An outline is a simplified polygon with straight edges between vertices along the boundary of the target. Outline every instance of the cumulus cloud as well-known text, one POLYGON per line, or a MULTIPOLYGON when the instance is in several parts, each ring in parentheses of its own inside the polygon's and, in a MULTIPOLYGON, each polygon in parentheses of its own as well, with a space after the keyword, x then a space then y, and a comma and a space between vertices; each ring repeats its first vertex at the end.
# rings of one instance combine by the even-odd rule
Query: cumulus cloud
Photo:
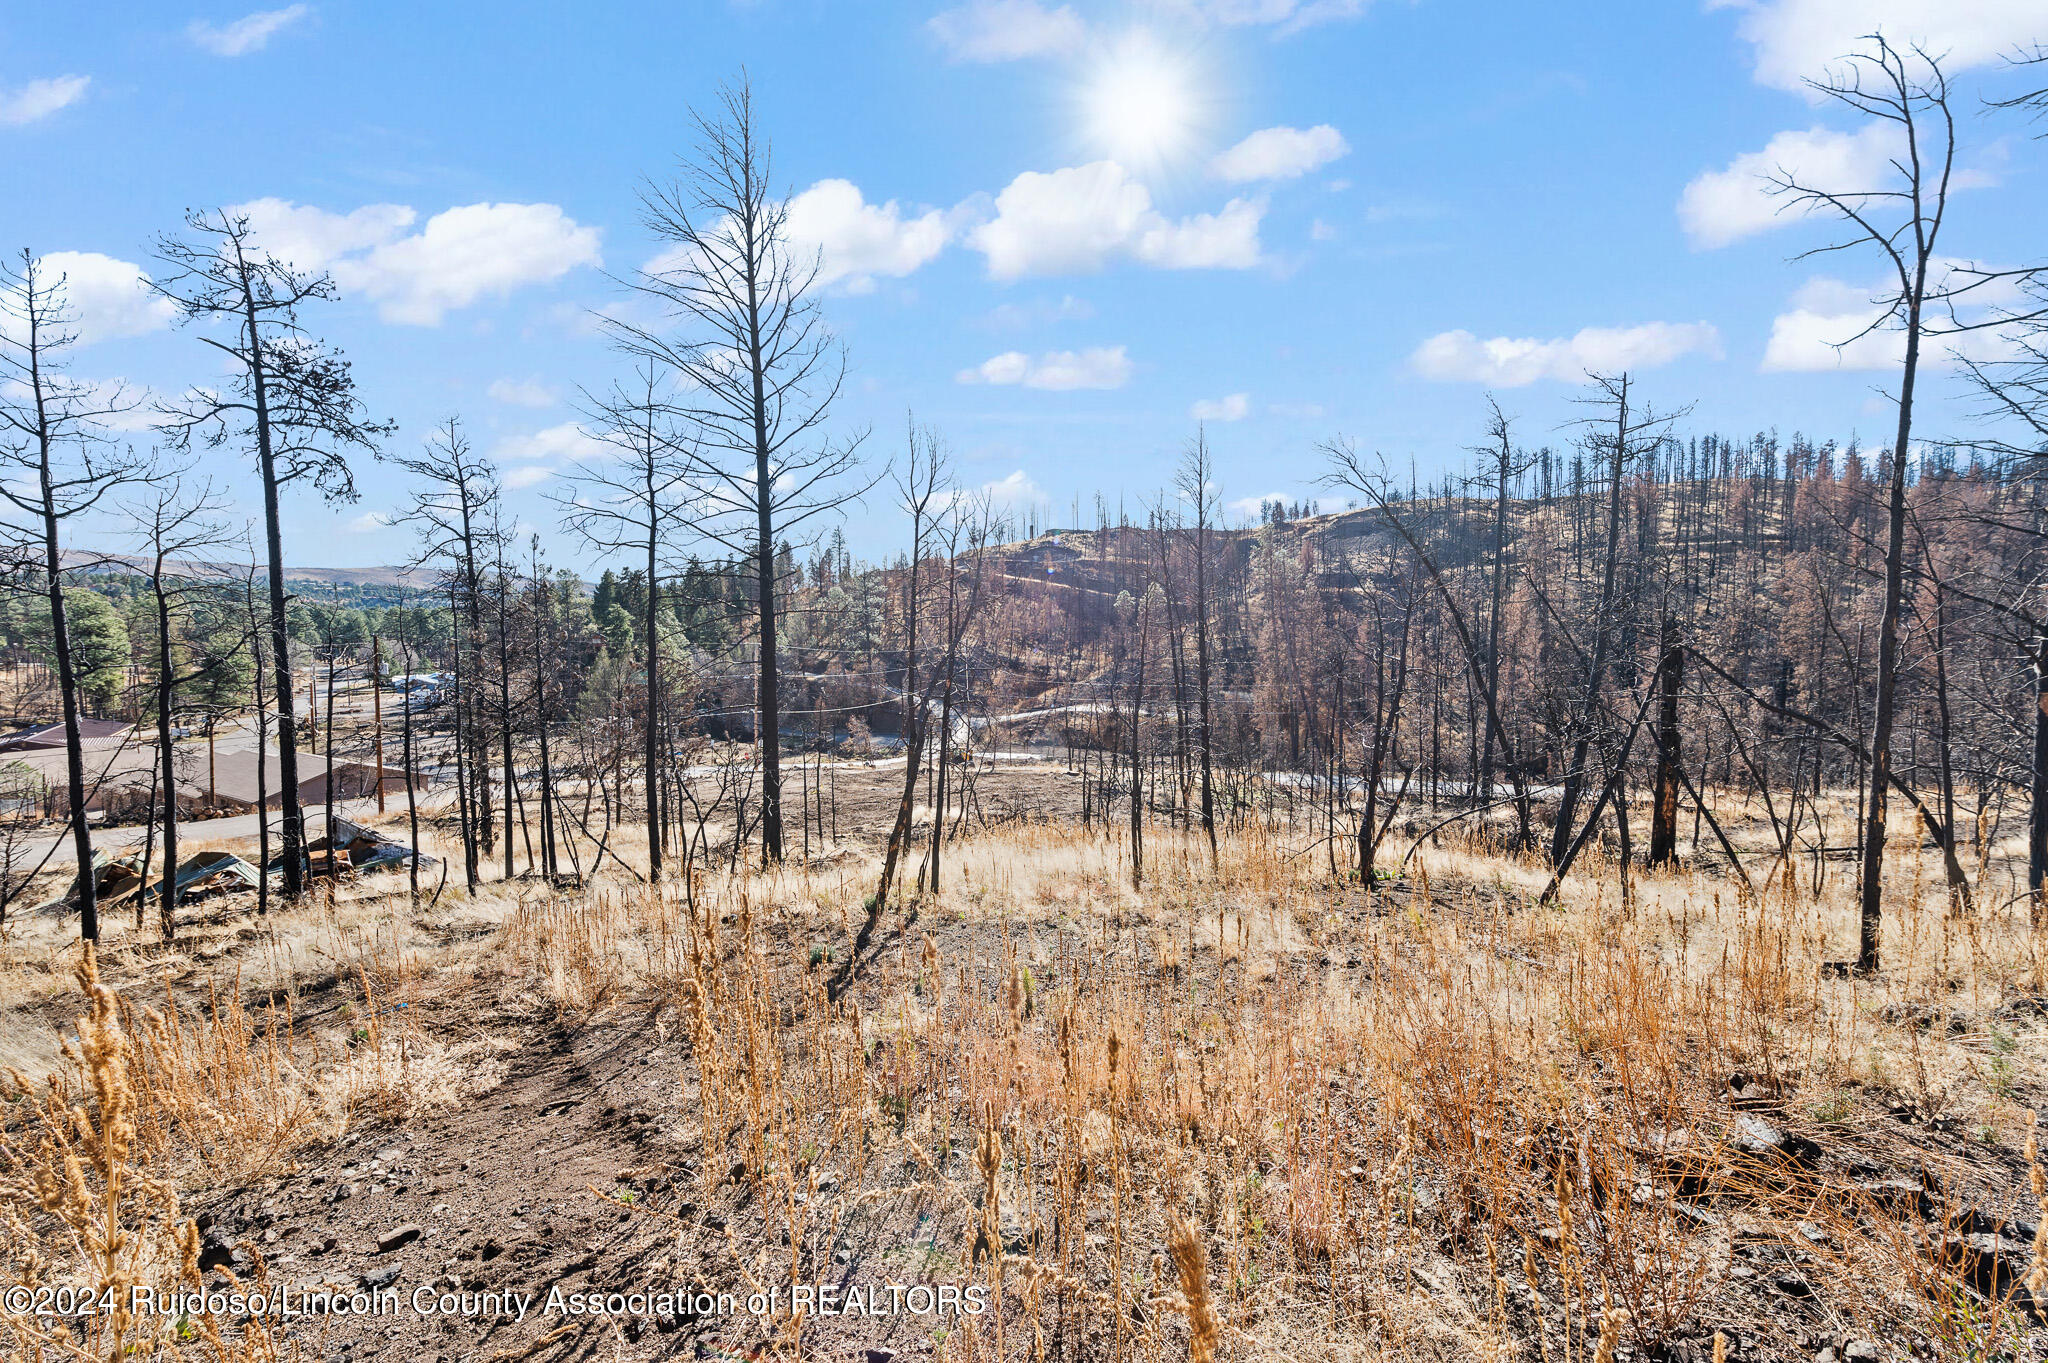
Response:
POLYGON ((372 510, 356 516, 347 523, 347 529, 354 533, 370 533, 393 524, 393 516, 387 512, 372 510))
POLYGON ((1133 369, 1124 346, 1091 348, 1078 351, 1053 351, 1035 357, 1017 350, 994 356, 976 368, 963 370, 956 376, 959 382, 1010 385, 1053 391, 1121 388, 1129 379, 1133 369))
POLYGON ((70 327, 81 344, 140 335, 166 327, 176 315, 172 303, 149 292, 149 276, 136 264, 93 252, 57 251, 38 257, 40 282, 51 286, 62 280, 63 308, 71 317, 70 327))
POLYGON ((1235 183, 1294 178, 1310 172, 1347 154, 1350 146, 1333 125, 1324 124, 1303 130, 1283 125, 1254 132, 1212 160, 1211 171, 1216 177, 1235 183))
POLYGON ((1607 372, 1660 366, 1694 352, 1716 358, 1722 353, 1718 331, 1711 324, 1655 322, 1628 328, 1585 328, 1571 337, 1552 339, 1498 337, 1482 339, 1463 329, 1444 332, 1426 339, 1410 358, 1416 373, 1433 380, 1477 382, 1503 387, 1521 386, 1543 379, 1577 382, 1589 371, 1607 372))
POLYGON ((377 203, 343 215, 274 199, 261 199, 238 208, 249 217, 256 242, 272 254, 305 270, 328 269, 342 288, 374 299, 384 320, 413 325, 437 325, 449 310, 464 307, 487 295, 502 296, 522 286, 557 279, 576 267, 601 264, 598 229, 577 224, 554 204, 480 203, 448 209, 428 219, 419 232, 405 235, 418 216, 409 206, 377 203))
POLYGON ((1016 508, 1041 500, 1043 495, 1040 489, 1021 467, 1002 479, 984 483, 979 490, 993 505, 1003 508, 1016 508))
POLYGON ((255 243, 271 256, 300 270, 316 272, 327 268, 340 258, 396 239, 418 219, 411 207, 395 204, 373 204, 342 214, 266 196, 237 206, 232 211, 248 218, 255 243))
POLYGON ((610 447, 577 424, 571 420, 530 434, 509 436, 500 441, 494 451, 494 458, 501 464, 528 464, 555 458, 604 458, 611 453, 610 447))
MULTIPOLYGON (((1904 362, 1904 334, 1886 320, 1885 288, 1859 286, 1833 277, 1817 276, 1808 279, 1794 295, 1787 309, 1776 316, 1760 368, 1766 372, 1896 371, 1904 362)), ((2013 352, 2012 338, 1995 327, 1924 343, 1921 364, 1930 368, 1947 367, 1959 351, 1981 361, 2008 358, 2013 352)), ((2018 297, 2018 290, 2001 281, 1972 290, 1962 301, 1968 305, 1963 321, 1981 320, 2018 297)), ((1935 287, 1966 287, 1972 280, 1951 272, 1968 270, 1971 263, 1940 257, 1930 264, 1935 287)))
POLYGON ((1737 9, 1741 15, 1737 29, 1754 50, 1756 80, 1777 88, 1802 92, 1804 79, 1818 76, 1845 54, 1861 47, 1860 37, 1876 31, 1895 44, 1917 43, 1931 53, 1940 54, 1949 74, 1989 63, 2045 37, 2040 0, 1947 0, 1937 5, 1924 0, 1711 0, 1710 7, 1737 9))
POLYGON ((1259 229, 1264 207, 1250 200, 1235 199, 1215 214, 1197 214, 1176 222, 1160 218, 1142 231, 1135 248, 1137 258, 1154 267, 1172 269, 1247 269, 1260 263, 1259 229))
POLYGON ((366 256, 337 262, 334 274, 343 287, 355 287, 378 301, 385 320, 420 325, 436 325, 449 309, 464 307, 486 294, 502 296, 523 285, 551 281, 579 266, 599 264, 598 230, 575 223, 557 205, 480 203, 447 210, 429 219, 420 233, 375 247, 366 256))
POLYGON ((1250 412, 1249 396, 1245 393, 1234 393, 1218 399, 1205 399, 1196 401, 1190 408, 1190 418, 1199 421, 1232 422, 1244 419, 1250 412))
POLYGON ((195 20, 188 28, 188 36, 203 49, 220 57, 237 57, 262 49, 276 33, 305 17, 310 11, 306 4, 294 4, 281 9, 255 12, 228 24, 217 25, 195 20))
POLYGON ((876 276, 905 277, 939 255, 951 233, 945 214, 935 209, 910 217, 892 200, 880 205, 866 203, 859 188, 845 179, 822 180, 791 200, 787 224, 788 236, 801 249, 821 252, 820 284, 841 284, 855 294, 872 290, 876 276))
POLYGON ((522 380, 501 378, 492 382, 487 389, 487 395, 494 400, 509 405, 537 409, 552 406, 559 400, 559 391, 537 378, 522 380))
POLYGON ((1283 492, 1276 491, 1260 496, 1239 498, 1226 503, 1224 509, 1241 520, 1254 521, 1262 516, 1267 505, 1276 502, 1286 505, 1292 500, 1283 492))
POLYGON ((1681 224, 1695 247, 1719 247, 1805 216, 1812 210, 1770 190, 1772 177, 1781 175, 1824 192, 1854 192, 1883 187, 1896 176, 1890 162, 1898 143, 1891 124, 1873 123, 1851 134, 1820 127, 1778 133, 1761 150, 1737 156, 1725 169, 1701 173, 1685 187, 1677 209, 1681 224))
POLYGON ((50 116, 80 99, 90 85, 90 77, 78 75, 65 75, 58 77, 32 80, 19 87, 0 91, 0 126, 23 126, 50 116))
POLYGON ((967 3, 941 12, 928 21, 928 27, 954 61, 990 63, 1064 54, 1076 50, 1086 39, 1086 26, 1070 5, 1048 8, 1034 0, 971 0, 967 3))
POLYGON ((1098 269, 1114 255, 1127 255, 1160 268, 1249 268, 1260 260, 1258 232, 1264 206, 1249 200, 1233 200, 1218 212, 1172 221, 1154 209, 1149 191, 1116 162, 1106 160, 1054 171, 1021 173, 996 196, 994 216, 969 232, 968 243, 985 255, 989 275, 998 279, 1098 269))

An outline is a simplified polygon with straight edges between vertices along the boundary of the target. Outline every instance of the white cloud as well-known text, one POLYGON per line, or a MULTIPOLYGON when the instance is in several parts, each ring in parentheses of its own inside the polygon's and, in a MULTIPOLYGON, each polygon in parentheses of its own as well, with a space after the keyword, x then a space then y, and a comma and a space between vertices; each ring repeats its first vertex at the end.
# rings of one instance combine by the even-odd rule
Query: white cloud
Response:
POLYGON ((1225 504, 1225 510, 1244 520, 1250 521, 1257 520, 1263 513, 1265 506, 1273 502, 1289 504, 1291 500, 1284 492, 1275 491, 1262 496, 1239 498, 1225 504))
POLYGON ((1834 193, 1885 188, 1896 176, 1889 162, 1897 143, 1891 125, 1874 123, 1850 134, 1820 127, 1780 132, 1761 150, 1740 155, 1722 170, 1703 172, 1686 185, 1677 208, 1681 224, 1695 247, 1718 247, 1806 216, 1811 210, 1771 191, 1771 177, 1781 174, 1814 189, 1834 193))
POLYGON ((363 513, 350 520, 347 524, 347 529, 354 533, 370 533, 393 524, 393 516, 387 512, 371 510, 363 513))
POLYGON ((1190 407, 1190 418, 1200 421, 1231 422, 1242 420, 1250 413, 1249 395, 1245 393, 1234 393, 1219 399, 1198 400, 1190 407))
POLYGON ((217 25, 195 20, 188 28, 188 36, 201 48, 220 57, 237 57, 262 49, 277 32, 305 17, 310 11, 306 4, 294 4, 281 9, 255 12, 228 24, 217 25))
POLYGON ((1704 322, 1686 324, 1655 322, 1628 328, 1585 328, 1569 338, 1548 339, 1497 337, 1482 340, 1466 330, 1455 330, 1429 337, 1415 351, 1410 362, 1422 377, 1442 381, 1470 381, 1506 387, 1522 386, 1544 378, 1570 382, 1582 380, 1588 371, 1605 372, 1660 366, 1694 352, 1718 358, 1722 352, 1717 328, 1704 322))
MULTIPOLYGON (((1904 363, 1905 335, 1890 323, 1874 328, 1885 316, 1882 287, 1861 287, 1829 276, 1810 277, 1792 297, 1790 308, 1776 316, 1760 368, 1765 372, 1895 371, 1904 363)), ((2011 340, 1996 329, 1923 340, 1921 363, 1930 370, 1952 365, 1952 352, 1958 350, 1985 361, 2010 354, 2011 340)), ((1994 286, 1966 296, 1971 310, 1964 320, 1974 320, 2015 296, 2008 290, 1994 286)), ((1944 282, 1961 287, 1969 281, 1949 277, 1949 271, 1966 268, 1968 263, 1941 257, 1931 265, 1937 288, 1944 282)))
POLYGON ((559 399, 559 391, 536 377, 523 380, 501 378, 494 381, 487 387, 487 395, 495 401, 509 405, 536 409, 553 406, 559 399))
POLYGON ((341 257, 395 240, 418 219, 414 209, 400 204, 370 204, 343 215, 270 197, 238 205, 229 211, 247 217, 254 240, 268 255, 309 273, 325 270, 341 257))
POLYGON ((866 203, 859 188, 843 178, 822 180, 791 200, 787 222, 788 236, 801 250, 822 252, 820 284, 843 283, 850 293, 872 290, 876 276, 905 277, 939 255, 951 234, 945 215, 936 209, 907 218, 894 200, 878 205, 866 203))
POLYGON ((533 486, 554 476, 554 469, 544 466, 532 465, 513 468, 504 475, 503 482, 508 489, 521 489, 533 486))
POLYGON ((1815 372, 1888 370, 1901 366, 1904 354, 1904 334, 1893 330, 1879 330, 1861 334, 1877 319, 1879 310, 1868 308, 1846 313, 1821 312, 1806 308, 1796 308, 1775 317, 1761 368, 1767 372, 1815 372))
POLYGON ((1020 467, 1002 479, 983 484, 979 491, 998 507, 1016 508, 1042 499, 1043 495, 1040 489, 1020 467))
POLYGON ((66 75, 60 77, 37 79, 11 90, 0 90, 0 126, 24 126, 56 113, 81 98, 90 84, 90 77, 78 75, 66 75))
POLYGON ((466 306, 487 294, 502 296, 523 285, 553 280, 579 266, 599 264, 598 230, 575 223, 556 204, 478 204, 449 209, 429 219, 420 233, 376 247, 365 257, 337 262, 334 275, 344 287, 356 287, 380 303, 380 313, 387 321, 436 326, 447 310, 466 306))
POLYGON ((249 217, 254 237, 264 249, 304 270, 330 270, 339 286, 375 300, 385 321, 417 325, 437 325, 448 310, 466 306, 487 295, 504 295, 523 285, 553 280, 580 266, 600 264, 598 229, 578 224, 554 204, 480 203, 448 209, 429 218, 418 233, 401 235, 418 218, 414 209, 401 205, 376 203, 344 215, 265 198, 235 209, 249 217))
POLYGON ((1136 256, 1147 264, 1166 269, 1248 269, 1260 262, 1259 228, 1264 206, 1246 199, 1234 199, 1216 214, 1199 214, 1174 222, 1161 218, 1142 232, 1136 247, 1136 256))
POLYGON ((1174 223, 1154 209, 1149 191, 1116 162, 1106 160, 1054 171, 1021 173, 995 197, 995 215, 969 233, 969 244, 984 254, 990 276, 998 279, 1099 269, 1113 255, 1127 254, 1160 268, 1247 268, 1259 262, 1258 229, 1264 207, 1249 200, 1233 200, 1218 213, 1197 215, 1174 223))
POLYGON ((1113 389, 1122 387, 1131 377, 1132 367, 1124 346, 1091 348, 1079 351, 1057 351, 1034 357, 1016 350, 992 357, 976 368, 959 371, 958 382, 1015 385, 1044 390, 1113 389))
POLYGON ((493 456, 499 464, 530 463, 555 458, 605 458, 611 453, 611 448, 571 420, 527 435, 509 436, 499 442, 493 456))
POLYGON ((63 309, 73 318, 70 327, 81 344, 140 335, 166 327, 175 317, 174 305, 148 290, 149 278, 138 265, 94 252, 57 251, 38 258, 40 282, 47 286, 63 281, 63 309))
MULTIPOLYGON (((1765 372, 1881 371, 1898 369, 1904 360, 1904 335, 1890 322, 1873 330, 1889 311, 1883 301, 1897 292, 1896 282, 1861 285, 1826 276, 1809 277, 1791 298, 1789 308, 1775 317, 1761 368, 1765 372)), ((2022 301, 2026 292, 2015 278, 1984 278, 2000 273, 1998 263, 1938 255, 1929 261, 1930 293, 1955 292, 1956 321, 1979 325, 1995 321, 1999 311, 2022 301)), ((1924 337, 1919 362, 1928 369, 1951 367, 1958 352, 1980 362, 2014 358, 2018 354, 2014 337, 2006 327, 1986 326, 1979 330, 1924 337)))
POLYGON ((1710 0, 1710 7, 1741 10, 1738 32, 1754 47, 1756 80, 1777 88, 1802 91, 1804 79, 1819 76, 1845 54, 1866 46, 1859 41, 1865 34, 1880 33, 1895 44, 1917 43, 1941 59, 1949 74, 1991 63, 2011 52, 2048 36, 2040 0, 1789 0, 1710 0))
POLYGON ((1235 183, 1294 178, 1310 172, 1347 154, 1350 146, 1334 126, 1326 124, 1303 130, 1283 125, 1254 132, 1213 159, 1210 172, 1219 178, 1235 183))
POLYGON ((1050 9, 1034 0, 971 0, 967 3, 938 13, 927 24, 954 61, 989 63, 1065 54, 1078 48, 1086 40, 1086 25, 1068 4, 1050 9))
POLYGON ((1148 0, 1152 8, 1193 21, 1224 26, 1274 26, 1282 33, 1289 33, 1321 23, 1358 17, 1368 9, 1371 0, 1148 0))

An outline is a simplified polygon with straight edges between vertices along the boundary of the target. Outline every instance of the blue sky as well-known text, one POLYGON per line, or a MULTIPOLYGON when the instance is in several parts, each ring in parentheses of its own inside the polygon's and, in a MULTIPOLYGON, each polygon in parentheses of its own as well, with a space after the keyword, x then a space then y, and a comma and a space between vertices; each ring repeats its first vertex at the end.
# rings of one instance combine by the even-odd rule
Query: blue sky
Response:
MULTIPOLYGON (((793 223, 825 254, 826 312, 852 364, 836 427, 868 429, 871 458, 895 454, 908 409, 948 438, 965 481, 1066 522, 1073 499, 1152 497, 1199 419, 1207 419, 1226 503, 1312 496, 1320 442, 1340 434, 1431 476, 1463 461, 1493 389, 1528 444, 1563 443, 1583 369, 1631 367, 1658 405, 1698 404, 1687 430, 1885 437, 1891 342, 1882 336, 1840 355, 1825 343, 1856 332, 1878 264, 1866 254, 1795 263, 1827 229, 1774 213, 1757 176, 1780 164, 1841 184, 1880 173, 1883 140, 1798 87, 1872 26, 1947 54, 1957 87, 1967 184, 1956 196, 1948 252, 2005 266, 2040 259, 2048 142, 1979 101, 2024 87, 1999 56, 2048 37, 2039 0, 1783 0, 1558 7, 1442 0, 969 0, 968 4, 769 0, 649 4, 346 5, 329 0, 273 9, 102 4, 16 12, 0 42, 0 150, 10 170, 0 240, 52 256, 71 278, 87 336, 73 370, 169 393, 210 377, 206 349, 149 302, 136 277, 187 206, 245 205, 273 250, 333 272, 344 293, 314 324, 350 354, 373 413, 397 420, 402 450, 454 413, 505 470, 515 508, 546 534, 554 521, 544 495, 589 444, 576 427, 575 393, 625 372, 591 318, 658 249, 639 223, 634 190, 689 147, 689 112, 745 68, 774 139, 776 176, 798 197, 793 223)), ((366 463, 359 506, 291 502, 288 551, 299 563, 353 566, 403 559, 407 533, 378 523, 404 490, 366 463)), ((847 526, 857 550, 891 550, 897 519, 880 496, 847 526)), ((1967 407, 1938 375, 1922 433, 1968 433, 1967 407)), ((218 454, 211 465, 255 502, 244 465, 218 454)))

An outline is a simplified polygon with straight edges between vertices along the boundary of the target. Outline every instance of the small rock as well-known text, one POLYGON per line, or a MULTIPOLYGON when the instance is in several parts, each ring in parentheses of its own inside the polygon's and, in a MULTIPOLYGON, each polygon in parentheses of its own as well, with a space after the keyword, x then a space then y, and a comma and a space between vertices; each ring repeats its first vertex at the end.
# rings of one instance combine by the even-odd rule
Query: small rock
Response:
POLYGON ((895 1356, 895 1351, 887 1348, 875 1347, 868 1347, 863 1352, 863 1363, 891 1363, 895 1356))
POLYGON ((1850 1341, 1844 1349, 1844 1357, 1857 1363, 1875 1363, 1883 1357, 1881 1346, 1875 1342, 1866 1340, 1850 1341))
POLYGON ((366 1289, 374 1290, 388 1287, 398 1279, 402 1271, 402 1265, 395 1262, 362 1274, 358 1281, 366 1289))
POLYGON ((420 1225, 410 1223, 388 1230, 377 1242, 377 1253, 387 1253, 397 1249, 420 1237, 423 1232, 420 1225))
POLYGON ((1753 1113, 1744 1113, 1738 1119, 1732 1134, 1735 1146, 1743 1152, 1757 1158, 1767 1158, 1804 1166, 1816 1163, 1822 1154, 1820 1147, 1812 1141, 1789 1134, 1753 1113))
POLYGON ((1799 1298, 1810 1296, 1813 1290, 1811 1285, 1802 1275, 1787 1272, 1774 1275, 1771 1280, 1773 1286, 1788 1296, 1799 1298))

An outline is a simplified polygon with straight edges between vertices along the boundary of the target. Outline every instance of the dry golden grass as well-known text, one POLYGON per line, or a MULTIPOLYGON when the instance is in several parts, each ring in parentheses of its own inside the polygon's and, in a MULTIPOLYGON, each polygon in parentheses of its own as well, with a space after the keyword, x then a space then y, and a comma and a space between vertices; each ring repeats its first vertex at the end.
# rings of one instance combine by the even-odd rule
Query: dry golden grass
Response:
MULTIPOLYGON (((1404 882, 1370 891, 1330 881, 1321 855, 1255 826, 1228 835, 1213 867, 1204 841, 1176 828, 1149 830, 1146 883, 1135 890, 1120 837, 1024 823, 952 847, 945 892, 885 918, 884 941, 843 1001, 824 987, 856 929, 873 863, 849 857, 651 885, 612 875, 576 892, 506 881, 415 909, 391 883, 265 923, 203 1010, 174 992, 153 1016, 125 1009, 138 1141, 165 1176, 205 1179, 288 1159, 297 1144, 369 1110, 389 1118, 470 1099, 503 1072, 491 1043, 432 1035, 425 1006, 485 989, 575 1022, 620 1004, 654 1008, 690 1041, 693 1164, 709 1183, 737 1163, 768 1209, 777 1262, 735 1259, 742 1273, 803 1279, 862 1204, 915 1191, 968 1217, 999 1309, 944 1344, 946 1357, 1041 1357, 1053 1347, 1119 1359, 1306 1356, 1600 1360, 1684 1337, 1721 1357, 1737 1332, 1766 1358, 1801 1348, 1736 1290, 1743 1245, 1797 1246, 1805 1279, 1844 1333, 1924 1341, 1942 1357, 2024 1349, 2029 1320, 2011 1301, 1974 1304, 1925 1239, 1836 1170, 1795 1169, 1742 1149, 1731 1079, 1777 1123, 1876 1159, 1892 1146, 1891 1107, 1947 1122, 1989 1149, 2032 1140, 2024 1098, 2048 1084, 2038 1025, 2000 1010, 2043 989, 2041 938, 2012 904, 1958 916, 1916 847, 1895 848, 1883 976, 1866 982, 1825 973, 1854 943, 1852 885, 1778 876, 1757 900, 1705 874, 1629 875, 1591 851, 1553 905, 1537 905, 1546 869, 1446 839, 1416 852, 1404 882), (294 1012, 320 981, 352 1011, 324 1028, 296 1025, 294 1012)), ((41 1203, 13 1223, 48 1271, 88 1272, 41 1203)), ((1919 1156, 1957 1197, 1997 1197, 1971 1163, 1937 1141, 1919 1156)), ((11 966, 15 997, 50 999, 62 947, 50 942, 46 966, 11 966)), ((763 1342, 802 1353, 805 1324, 765 1321, 763 1342)), ((2030 1270, 2048 1276, 2048 1229, 2030 1270)))

